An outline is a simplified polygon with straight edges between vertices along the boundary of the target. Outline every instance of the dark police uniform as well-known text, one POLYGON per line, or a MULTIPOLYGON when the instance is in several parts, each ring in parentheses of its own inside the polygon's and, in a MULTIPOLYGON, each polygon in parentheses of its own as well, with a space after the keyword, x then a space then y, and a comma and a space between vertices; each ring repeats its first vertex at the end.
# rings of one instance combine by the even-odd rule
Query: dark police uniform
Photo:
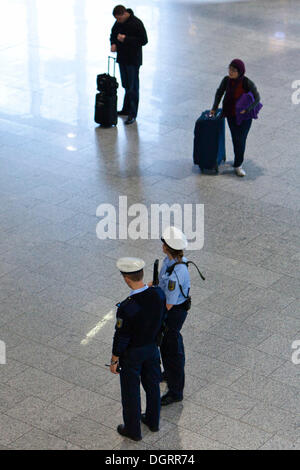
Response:
POLYGON ((154 428, 159 428, 160 404, 160 389, 159 384, 161 379, 159 350, 156 341, 165 313, 166 298, 162 290, 158 287, 145 287, 131 292, 130 296, 118 305, 115 331, 112 354, 119 357, 121 390, 124 425, 129 436, 136 438, 142 437, 140 424, 141 416, 140 379, 146 394, 146 416, 147 424, 154 428))
MULTIPOLYGON (((175 401, 181 401, 183 398, 183 392, 185 380, 184 368, 185 364, 185 354, 182 336, 180 332, 187 315, 186 304, 186 296, 188 295, 190 287, 190 277, 186 264, 179 264, 175 266, 172 274, 168 274, 167 270, 177 261, 166 257, 164 260, 159 276, 159 284, 166 296, 166 303, 174 306, 167 312, 166 324, 167 328, 161 346, 160 350, 168 387, 168 393, 173 397, 175 401), (180 284, 184 294, 181 293, 180 284)), ((181 261, 186 262, 187 260, 184 256, 181 261)))

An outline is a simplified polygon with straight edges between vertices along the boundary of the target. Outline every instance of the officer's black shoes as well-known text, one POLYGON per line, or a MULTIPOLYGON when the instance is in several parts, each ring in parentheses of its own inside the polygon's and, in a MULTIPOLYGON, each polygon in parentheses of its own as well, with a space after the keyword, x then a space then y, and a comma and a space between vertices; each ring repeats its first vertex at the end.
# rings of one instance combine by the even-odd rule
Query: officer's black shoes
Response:
POLYGON ((172 396, 168 391, 166 394, 162 396, 161 401, 161 406, 166 406, 176 402, 180 402, 184 399, 182 398, 176 398, 172 396))
POLYGON ((128 116, 128 112, 127 111, 122 109, 123 110, 117 111, 117 114, 120 116, 128 116))
POLYGON ((118 424, 117 430, 119 434, 130 439, 135 440, 133 441, 138 441, 142 440, 142 436, 132 436, 128 434, 126 429, 124 425, 125 424, 120 424, 119 426, 118 424))
POLYGON ((151 426, 147 423, 146 414, 144 413, 142 414, 141 415, 141 420, 150 430, 150 431, 154 432, 158 432, 159 431, 159 427, 155 427, 151 426))
POLYGON ((136 118, 132 116, 128 116, 127 120, 125 122, 126 126, 127 125, 134 123, 136 120, 136 118))

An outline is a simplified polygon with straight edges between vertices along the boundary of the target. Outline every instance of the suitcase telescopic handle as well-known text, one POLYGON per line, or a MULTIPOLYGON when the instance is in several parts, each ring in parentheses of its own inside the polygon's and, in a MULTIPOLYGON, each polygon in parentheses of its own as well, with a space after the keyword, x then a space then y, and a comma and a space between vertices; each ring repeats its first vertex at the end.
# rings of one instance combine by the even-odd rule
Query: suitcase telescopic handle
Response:
POLYGON ((115 78, 115 70, 116 58, 111 56, 108 56, 108 73, 109 75, 110 65, 110 60, 111 58, 114 62, 114 66, 113 71, 114 75, 113 75, 115 78))

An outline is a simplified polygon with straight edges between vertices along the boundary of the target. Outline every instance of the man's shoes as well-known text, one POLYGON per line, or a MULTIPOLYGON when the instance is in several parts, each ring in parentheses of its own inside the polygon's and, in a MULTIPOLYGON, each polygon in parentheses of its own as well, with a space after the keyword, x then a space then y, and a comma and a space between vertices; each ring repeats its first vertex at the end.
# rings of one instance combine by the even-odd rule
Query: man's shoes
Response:
POLYGON ((132 116, 128 116, 127 120, 125 122, 126 126, 127 125, 134 123, 136 120, 136 118, 132 116))
POLYGON ((141 420, 150 430, 150 431, 154 432, 158 432, 160 428, 151 426, 147 423, 146 414, 144 413, 142 414, 141 415, 141 420))
POLYGON ((183 398, 179 399, 180 398, 174 398, 168 391, 163 397, 162 395, 161 402, 161 406, 166 406, 176 402, 180 402, 184 399, 183 398))
POLYGON ((246 176, 246 174, 245 170, 242 169, 242 167, 235 167, 235 171, 237 175, 238 176, 242 177, 246 176))
POLYGON ((129 113, 125 110, 119 110, 121 111, 117 111, 117 114, 120 116, 128 116, 129 113))
POLYGON ((124 425, 125 424, 119 424, 117 428, 117 432, 124 437, 126 437, 135 441, 138 441, 142 440, 142 436, 133 436, 129 435, 124 425))

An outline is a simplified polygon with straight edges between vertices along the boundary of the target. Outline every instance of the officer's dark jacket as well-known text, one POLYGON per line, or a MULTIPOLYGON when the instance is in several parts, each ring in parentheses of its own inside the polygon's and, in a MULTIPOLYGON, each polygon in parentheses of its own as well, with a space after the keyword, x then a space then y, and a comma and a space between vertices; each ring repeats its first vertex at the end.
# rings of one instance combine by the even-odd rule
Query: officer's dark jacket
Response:
POLYGON ((125 23, 119 23, 116 21, 111 31, 110 42, 117 45, 117 62, 126 65, 135 65, 137 66, 142 65, 142 46, 146 45, 148 41, 146 30, 141 20, 136 17, 131 9, 127 9, 127 12, 131 14, 125 23), (117 40, 118 34, 122 34, 127 35, 123 43, 117 40))
POLYGON ((165 295, 160 287, 149 287, 149 288, 128 298, 119 304, 116 316, 117 318, 113 343, 113 355, 118 356, 122 355, 127 348, 135 347, 139 347, 155 343, 166 313, 166 300, 165 295))

